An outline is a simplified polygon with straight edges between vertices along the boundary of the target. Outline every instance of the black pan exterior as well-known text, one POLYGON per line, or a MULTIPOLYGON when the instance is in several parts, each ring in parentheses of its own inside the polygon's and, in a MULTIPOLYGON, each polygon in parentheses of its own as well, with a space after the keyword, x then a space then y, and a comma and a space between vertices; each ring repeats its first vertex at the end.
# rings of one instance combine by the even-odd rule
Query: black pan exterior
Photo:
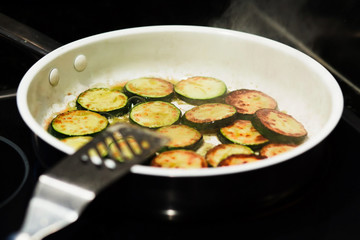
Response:
MULTIPOLYGON (((324 147, 326 140, 314 148, 294 158, 278 164, 256 170, 238 173, 214 176, 196 177, 166 177, 135 174, 131 173, 105 190, 93 204, 100 205, 104 208, 109 207, 115 211, 137 218, 149 218, 167 221, 181 221, 208 220, 216 218, 230 218, 236 216, 248 217, 266 213, 270 209, 276 209, 299 199, 302 195, 310 190, 323 175, 327 159, 324 147)), ((51 166, 65 155, 56 149, 50 146, 38 137, 34 136, 35 150, 39 153, 39 158, 44 170, 51 166)))

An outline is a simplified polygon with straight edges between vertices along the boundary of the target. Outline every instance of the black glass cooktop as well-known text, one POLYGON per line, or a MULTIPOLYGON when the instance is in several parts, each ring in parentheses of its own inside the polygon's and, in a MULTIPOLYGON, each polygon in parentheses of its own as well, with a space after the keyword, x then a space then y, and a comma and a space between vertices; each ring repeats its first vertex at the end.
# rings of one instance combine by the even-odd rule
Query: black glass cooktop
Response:
MULTIPOLYGON (((357 1, 318 0, 314 1, 299 0, 295 1, 242 1, 238 0, 182 1, 139 1, 138 2, 112 1, 82 4, 78 3, 60 4, 53 6, 36 2, 25 1, 11 5, 0 3, 1 12, 42 32, 62 43, 70 42, 83 37, 106 31, 130 27, 165 24, 185 24, 224 27, 254 33, 280 41, 312 54, 341 73, 337 78, 344 93, 345 101, 345 113, 339 124, 324 143, 326 154, 323 167, 309 187, 275 205, 253 214, 245 215, 230 212, 225 219, 209 211, 199 220, 184 216, 177 221, 153 218, 148 216, 119 210, 127 206, 115 206, 111 197, 105 193, 86 209, 78 221, 46 239, 142 239, 155 236, 160 239, 230 238, 260 239, 360 239, 360 180, 358 155, 357 151, 360 123, 358 115, 360 102, 358 90, 359 85, 359 36, 360 18, 357 13, 360 9, 357 1)), ((25 153, 30 164, 31 173, 18 199, 0 209, 0 239, 19 228, 36 178, 42 170, 33 147, 34 137, 22 120, 16 107, 16 99, 6 94, 14 92, 23 74, 39 58, 3 39, 0 39, 0 96, 8 96, 0 98, 1 118, 0 136, 5 137, 17 144, 25 153)), ((13 183, 1 182, 0 187, 4 186, 13 183)))

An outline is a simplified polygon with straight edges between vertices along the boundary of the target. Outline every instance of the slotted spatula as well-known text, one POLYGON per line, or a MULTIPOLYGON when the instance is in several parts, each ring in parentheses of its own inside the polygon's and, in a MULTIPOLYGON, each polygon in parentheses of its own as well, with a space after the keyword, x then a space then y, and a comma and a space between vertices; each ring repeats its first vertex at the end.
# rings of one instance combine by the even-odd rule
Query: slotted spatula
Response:
POLYGON ((168 140, 152 131, 126 124, 119 123, 111 126, 101 133, 96 136, 93 140, 80 149, 74 154, 63 159, 54 167, 39 177, 34 194, 30 201, 23 225, 18 233, 11 236, 11 239, 41 239, 50 234, 55 232, 77 220, 77 219, 84 209, 96 196, 100 191, 116 180, 128 173, 133 165, 142 163, 163 146, 165 145, 168 140))

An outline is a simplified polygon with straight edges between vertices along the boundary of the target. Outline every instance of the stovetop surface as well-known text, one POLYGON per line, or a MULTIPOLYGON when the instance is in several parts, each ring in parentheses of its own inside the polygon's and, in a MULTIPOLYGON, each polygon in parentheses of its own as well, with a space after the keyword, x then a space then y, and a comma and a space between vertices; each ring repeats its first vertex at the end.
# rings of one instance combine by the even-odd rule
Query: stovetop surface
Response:
MULTIPOLYGON (((250 239, 359 239, 360 235, 360 163, 357 148, 360 134, 357 130, 359 96, 354 89, 339 80, 345 96, 345 107, 354 113, 353 121, 343 118, 333 132, 325 141, 327 151, 327 159, 319 178, 307 189, 277 205, 251 216, 232 216, 226 219, 220 219, 209 212, 208 221, 160 221, 115 211, 112 207, 103 205, 104 199, 90 206, 75 223, 46 239, 141 239, 147 237, 157 237, 161 239, 172 239, 216 237, 223 239, 234 237, 250 239)), ((22 7, 0 5, 0 11, 43 32, 62 43, 66 43, 90 35, 110 30, 147 25, 168 24, 183 24, 219 26, 240 30, 238 25, 241 21, 230 17, 237 16, 233 6, 242 6, 251 1, 185 1, 181 2, 157 1, 147 2, 140 6, 147 11, 135 11, 139 4, 124 5, 112 2, 98 3, 93 6, 79 4, 63 6, 51 10, 38 2, 31 13, 27 11, 30 3, 26 2, 22 7)), ((344 74, 356 85, 360 75, 358 65, 360 56, 354 51, 359 48, 358 33, 360 23, 359 18, 354 15, 360 8, 356 1, 302 1, 295 1, 301 8, 301 16, 309 16, 302 22, 315 25, 307 29, 319 29, 318 34, 312 33, 313 39, 302 39, 294 31, 290 32, 303 41, 317 54, 330 63, 344 74), (321 7, 326 5, 331 7, 326 10, 321 7)), ((21 118, 17 110, 15 98, 0 99, 1 119, 0 135, 14 142, 24 151, 30 163, 31 172, 21 201, 0 211, 0 226, 0 237, 5 236, 19 227, 37 175, 42 171, 33 147, 33 135, 21 118), (12 219, 12 226, 6 226, 7 219, 1 217, 2 211, 6 212, 8 219, 12 219)), ((2 74, 0 81, 0 91, 6 91, 15 89, 25 71, 35 62, 36 58, 1 38, 0 43, 0 67, 2 74)), ((292 44, 286 36, 275 36, 273 32, 267 31, 263 34, 288 44, 292 44)), ((266 1, 255 1, 262 10, 266 1)), ((278 16, 273 11, 267 11, 268 16, 278 16)), ((237 11, 248 9, 239 7, 237 11)))

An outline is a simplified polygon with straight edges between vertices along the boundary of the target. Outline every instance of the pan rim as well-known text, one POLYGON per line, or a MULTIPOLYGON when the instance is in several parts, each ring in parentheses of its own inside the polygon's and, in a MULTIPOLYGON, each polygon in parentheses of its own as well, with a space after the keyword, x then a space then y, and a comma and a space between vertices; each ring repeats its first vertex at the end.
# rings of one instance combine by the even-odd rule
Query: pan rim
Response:
POLYGON ((273 157, 264 161, 260 161, 243 165, 218 168, 213 168, 195 169, 191 170, 187 169, 168 169, 137 165, 131 169, 131 173, 155 176, 172 177, 195 177, 214 176, 251 171, 267 167, 289 160, 298 156, 314 147, 324 140, 336 126, 341 117, 343 109, 343 96, 340 87, 332 75, 319 63, 310 57, 299 51, 291 47, 276 41, 260 36, 233 30, 201 26, 177 25, 164 25, 160 26, 151 26, 132 28, 119 30, 103 33, 80 39, 60 47, 42 58, 31 67, 26 73, 20 83, 17 93, 17 105, 21 116, 30 129, 38 136, 53 147, 67 154, 71 154, 75 152, 71 147, 67 146, 51 135, 37 123, 27 106, 27 90, 35 74, 49 61, 64 53, 80 46, 110 38, 140 34, 149 33, 178 32, 219 34, 223 35, 257 42, 261 44, 270 45, 280 51, 284 51, 312 66, 313 70, 318 72, 319 75, 323 76, 322 81, 327 81, 324 84, 332 94, 331 111, 330 115, 325 125, 318 133, 293 150, 289 152, 273 157))

